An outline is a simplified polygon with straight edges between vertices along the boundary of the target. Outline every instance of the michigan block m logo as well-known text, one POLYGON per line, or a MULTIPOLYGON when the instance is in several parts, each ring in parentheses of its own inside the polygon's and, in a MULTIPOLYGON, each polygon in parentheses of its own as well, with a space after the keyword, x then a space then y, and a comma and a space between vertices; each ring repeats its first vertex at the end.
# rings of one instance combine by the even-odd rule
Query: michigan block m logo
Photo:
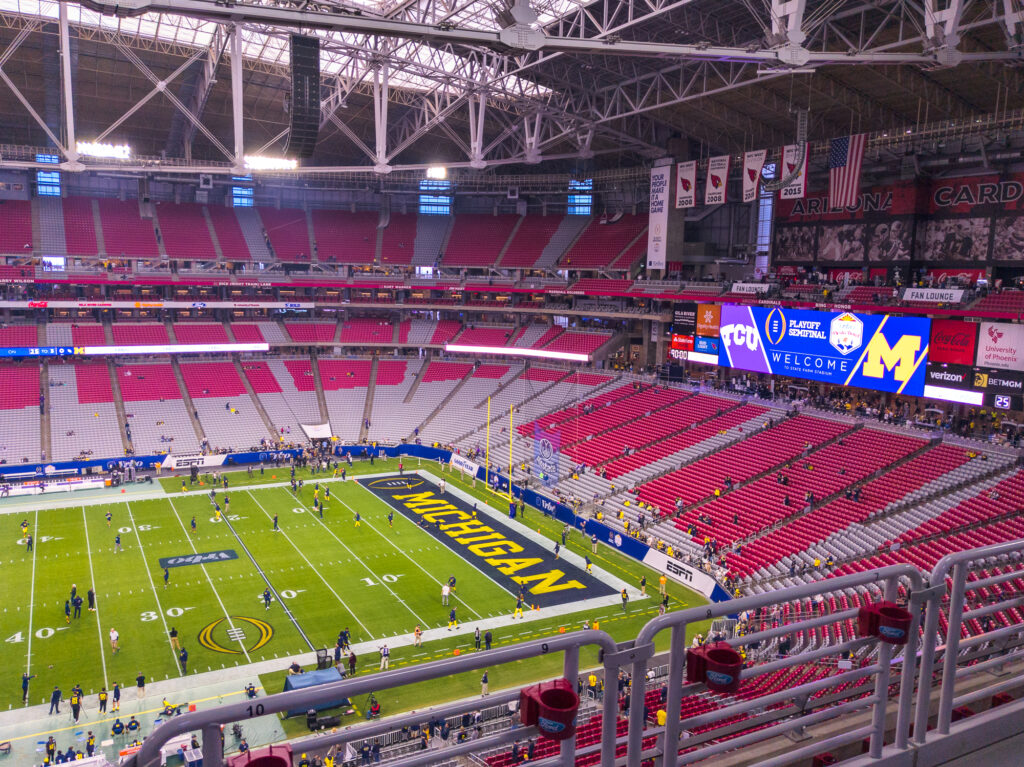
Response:
POLYGON ((905 384, 911 377, 917 363, 917 353, 921 347, 921 340, 920 336, 903 335, 894 346, 890 347, 886 338, 880 333, 876 333, 869 343, 862 369, 865 376, 880 379, 884 378, 887 370, 892 372, 894 380, 905 384))

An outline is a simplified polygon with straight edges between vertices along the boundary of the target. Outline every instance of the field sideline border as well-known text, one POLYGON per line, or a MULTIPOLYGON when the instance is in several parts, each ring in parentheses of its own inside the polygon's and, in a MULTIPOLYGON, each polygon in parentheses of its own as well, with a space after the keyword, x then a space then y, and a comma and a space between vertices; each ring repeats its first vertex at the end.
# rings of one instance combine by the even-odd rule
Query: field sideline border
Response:
MULTIPOLYGON (((281 660, 278 658, 216 670, 175 677, 147 684, 147 697, 165 696, 173 698, 194 689, 207 685, 281 671, 281 660)), ((155 490, 137 494, 127 499, 113 493, 106 496, 84 499, 70 506, 99 506, 196 496, 198 492, 168 492, 158 483, 155 490)), ((46 704, 39 704, 0 713, 0 723, 6 725, 18 720, 26 721, 40 717, 37 708, 45 712, 46 704)), ((0 508, 0 515, 69 508, 69 503, 55 501, 48 504, 16 504, 0 508)), ((455 486, 445 478, 446 490, 471 503, 478 502, 478 511, 503 519, 508 518, 486 503, 480 504, 480 499, 455 486)), ((290 483, 283 482, 242 485, 231 488, 236 492, 248 492, 271 488, 290 488, 290 483)), ((320 481, 334 483, 355 481, 355 477, 366 478, 393 476, 395 472, 390 470, 380 473, 360 474, 344 480, 332 478, 320 481)), ((426 642, 452 636, 443 628, 426 630, 422 638, 426 642)), ((359 656, 376 651, 378 639, 352 646, 359 656)), ((520 523, 523 533, 538 541, 549 543, 550 539, 537 533, 525 524, 520 523)), ((553 616, 529 610, 522 621, 527 624, 553 616)), ((302 665, 309 665, 316 662, 315 651, 293 657, 302 665)), ((408 638, 400 635, 388 644, 394 648, 412 644, 411 634, 408 638)), ((471 636, 472 630, 464 624, 454 634, 471 636)), ((495 625, 506 625, 507 613, 502 612, 497 618, 487 619, 500 622, 495 625)), ((433 481, 438 481, 437 476, 422 469, 416 469, 409 473, 426 473, 433 481)), ((570 612, 581 612, 584 602, 576 602, 570 612)), ((580 559, 577 555, 567 551, 564 555, 580 559)), ((605 620, 615 619, 608 615, 605 620)), ((639 561, 641 567, 648 567, 639 561)), ((416 662, 424 662, 418 658, 416 662)))

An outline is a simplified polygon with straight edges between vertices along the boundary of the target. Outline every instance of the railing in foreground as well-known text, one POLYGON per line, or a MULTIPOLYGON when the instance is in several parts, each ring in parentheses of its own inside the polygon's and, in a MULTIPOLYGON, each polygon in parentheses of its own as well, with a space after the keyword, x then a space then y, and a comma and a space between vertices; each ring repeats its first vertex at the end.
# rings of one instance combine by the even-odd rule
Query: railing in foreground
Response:
MULTIPOLYGON (((535 760, 536 765, 567 767, 575 764, 636 767, 653 758, 655 765, 688 764, 784 735, 796 741, 806 739, 805 727, 853 715, 851 726, 806 745, 759 757, 761 767, 779 767, 866 740, 864 761, 880 763, 950 732, 953 709, 1024 685, 1018 677, 979 683, 978 672, 999 673, 1005 663, 1024 658, 1024 623, 992 628, 965 640, 953 629, 947 643, 940 630, 940 614, 948 608, 948 624, 952 627, 1024 605, 1024 590, 965 611, 965 595, 1022 578, 1023 540, 946 556, 927 577, 911 565, 895 565, 657 617, 643 627, 634 641, 617 644, 604 631, 586 630, 306 689, 261 697, 262 715, 312 707, 319 703, 486 668, 493 674, 502 664, 562 652, 564 677, 578 679, 580 648, 596 645, 606 685, 599 724, 589 723, 590 743, 578 745, 575 738, 563 741, 557 755, 535 760), (730 614, 749 616, 747 633, 727 642, 759 658, 742 670, 740 689, 733 695, 710 694, 703 684, 685 683, 687 628, 730 614), (858 607, 842 597, 855 592, 860 600, 902 602, 911 615, 906 645, 899 647, 856 633, 858 607), (658 635, 668 631, 668 682, 648 691, 646 682, 658 635), (619 670, 632 672, 627 734, 617 736, 619 697, 615 692, 619 670), (935 658, 943 660, 936 731, 927 733, 935 658), (661 708, 664 693, 664 711, 681 712, 660 726, 648 726, 648 696, 661 708), (884 749, 887 705, 897 710, 892 744, 884 749), (957 696, 955 684, 971 676, 976 688, 957 696), (973 571, 996 562, 1005 572, 973 571)), ((159 765, 161 746, 181 733, 202 732, 204 766, 222 766, 221 726, 251 717, 250 703, 237 703, 172 718, 155 731, 128 764, 134 767, 159 765)), ((401 727, 518 699, 518 689, 405 715, 353 725, 332 733, 303 739, 295 745, 307 751, 324 751, 331 746, 372 738, 401 727)), ((520 727, 425 754, 419 753, 388 762, 395 767, 408 767, 484 751, 537 735, 536 727, 520 727)))

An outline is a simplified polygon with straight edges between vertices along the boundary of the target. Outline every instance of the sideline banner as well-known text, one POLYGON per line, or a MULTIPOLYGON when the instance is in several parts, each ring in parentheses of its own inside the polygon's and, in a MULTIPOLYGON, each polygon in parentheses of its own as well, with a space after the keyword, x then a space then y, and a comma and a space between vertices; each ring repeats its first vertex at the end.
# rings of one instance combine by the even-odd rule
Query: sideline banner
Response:
POLYGON ((678 582, 700 593, 711 600, 717 588, 721 589, 716 580, 703 571, 669 557, 665 554, 655 549, 648 549, 642 560, 644 564, 664 573, 678 582))
POLYGON ((224 454, 205 455, 196 453, 197 454, 183 454, 179 455, 167 454, 161 464, 164 469, 175 470, 195 466, 199 468, 209 468, 222 466, 225 462, 228 456, 224 454))
POLYGON ((453 452, 450 458, 450 465, 465 474, 469 474, 476 476, 480 466, 474 462, 458 454, 453 452))

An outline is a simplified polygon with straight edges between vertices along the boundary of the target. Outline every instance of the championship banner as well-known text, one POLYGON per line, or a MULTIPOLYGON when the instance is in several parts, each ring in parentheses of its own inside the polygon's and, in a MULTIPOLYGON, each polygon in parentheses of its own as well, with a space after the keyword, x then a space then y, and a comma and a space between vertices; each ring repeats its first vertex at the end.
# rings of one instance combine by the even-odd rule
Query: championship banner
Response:
POLYGON ((752 202, 757 198, 760 175, 767 156, 767 149, 748 151, 744 155, 743 180, 743 191, 742 202, 747 203, 752 202))
POLYGON ((546 431, 534 422, 534 450, 533 469, 534 473, 545 486, 550 487, 556 484, 559 476, 560 432, 554 431, 546 431))
POLYGON ((809 145, 805 143, 803 153, 799 151, 799 145, 786 145, 783 150, 782 161, 782 167, 779 173, 780 178, 786 178, 795 170, 799 171, 790 184, 780 190, 780 199, 787 200, 803 198, 806 192, 806 175, 809 149, 809 145))
POLYGON ((695 207, 696 203, 696 161, 690 161, 677 164, 676 195, 675 207, 678 209, 695 207))
POLYGON ((647 262, 647 267, 655 269, 665 269, 666 263, 669 192, 672 166, 666 165, 652 168, 650 184, 647 262))
POLYGON ((705 205, 711 205, 722 204, 726 202, 726 192, 730 160, 730 155, 722 155, 709 158, 705 189, 705 205))

